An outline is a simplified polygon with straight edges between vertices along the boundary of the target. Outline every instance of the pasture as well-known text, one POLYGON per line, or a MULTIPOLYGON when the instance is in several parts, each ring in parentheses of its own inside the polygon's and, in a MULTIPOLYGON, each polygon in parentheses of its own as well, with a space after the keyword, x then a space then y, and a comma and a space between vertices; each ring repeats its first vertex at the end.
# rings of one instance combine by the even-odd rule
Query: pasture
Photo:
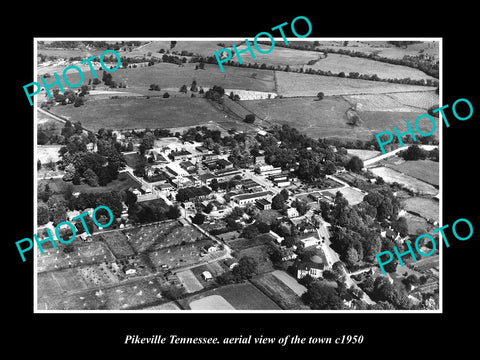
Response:
POLYGON ((425 91, 421 92, 412 92, 381 94, 353 95, 345 96, 344 97, 348 102, 356 106, 357 111, 381 111, 404 112, 402 113, 412 112, 416 113, 420 112, 427 113, 428 108, 434 105, 438 106, 439 98, 437 94, 433 91, 425 91))
POLYGON ((319 92, 323 92, 326 96, 341 95, 368 94, 420 91, 431 91, 436 89, 431 87, 391 83, 358 79, 342 78, 334 76, 311 75, 307 74, 281 71, 276 71, 277 87, 277 92, 285 97, 295 97, 308 96, 312 97, 316 96, 319 92))
POLYGON ((419 160, 415 161, 405 161, 401 163, 397 164, 391 164, 385 165, 399 172, 410 176, 435 186, 438 187, 440 178, 439 173, 439 162, 435 162, 430 160, 419 160))
POLYGON ((80 121, 84 127, 90 130, 97 131, 101 128, 116 129, 131 129, 189 127, 212 121, 224 121, 229 119, 221 112, 210 105, 207 99, 203 98, 174 97, 170 98, 123 98, 114 99, 98 99, 90 98, 80 109, 69 106, 57 106, 52 109, 54 113, 69 118, 72 122, 80 121))

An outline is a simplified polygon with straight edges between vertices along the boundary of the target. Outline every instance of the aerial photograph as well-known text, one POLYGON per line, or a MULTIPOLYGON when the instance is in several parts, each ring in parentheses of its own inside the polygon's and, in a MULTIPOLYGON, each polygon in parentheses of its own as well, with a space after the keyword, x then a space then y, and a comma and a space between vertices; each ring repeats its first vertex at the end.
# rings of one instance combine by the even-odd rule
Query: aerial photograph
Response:
POLYGON ((36 80, 42 86, 35 98, 36 233, 41 240, 53 233, 66 241, 44 241, 34 257, 36 312, 322 312, 366 312, 383 311, 434 312, 440 310, 442 268, 438 247, 425 237, 415 240, 423 234, 431 234, 438 244, 439 235, 431 231, 441 225, 440 127, 438 112, 441 88, 441 38, 395 39, 289 38, 288 44, 275 37, 274 50, 268 38, 258 40, 259 50, 239 38, 93 38, 35 38, 36 80), (100 205, 110 209, 112 216, 104 209, 94 212, 100 205), (411 242, 416 259, 408 251, 411 242))

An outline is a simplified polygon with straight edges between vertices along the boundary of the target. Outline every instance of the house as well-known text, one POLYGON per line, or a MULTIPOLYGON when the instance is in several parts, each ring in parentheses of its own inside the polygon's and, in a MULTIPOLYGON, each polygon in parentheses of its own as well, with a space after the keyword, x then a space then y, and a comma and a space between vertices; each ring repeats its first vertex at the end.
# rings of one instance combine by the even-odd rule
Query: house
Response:
POLYGON ((199 146, 195 147, 195 149, 196 150, 201 153, 204 154, 209 154, 211 151, 207 148, 203 146, 199 146))
POLYGON ((258 155, 260 156, 255 156, 254 159, 255 165, 259 166, 261 165, 265 165, 265 156, 263 155, 258 155))
POLYGON ((318 278, 322 276, 324 268, 327 263, 325 256, 322 251, 317 249, 313 255, 306 261, 302 261, 298 262, 295 266, 297 270, 297 279, 300 279, 307 275, 309 275, 314 278, 318 278))
POLYGON ((290 218, 294 218, 299 216, 299 213, 297 209, 292 207, 288 207, 290 208, 287 208, 286 212, 288 217, 290 218))
POLYGON ((271 202, 263 198, 255 200, 256 207, 257 206, 260 210, 267 210, 271 209, 271 202))
POLYGON ((291 184, 290 180, 273 180, 274 184, 278 187, 286 187, 291 185, 291 184))
POLYGON ((224 264, 231 270, 235 267, 239 265, 238 261, 234 258, 229 258, 224 261, 224 264))
POLYGON ((136 195, 137 197, 142 195, 142 194, 138 189, 134 189, 133 188, 132 193, 136 195))
POLYGON ((216 244, 212 244, 210 245, 205 245, 203 248, 204 251, 208 253, 212 253, 218 251, 218 248, 216 244))
POLYGON ((284 237, 282 237, 273 231, 271 229, 268 234, 271 238, 279 243, 281 243, 284 239, 284 237))
POLYGON ((211 280, 213 279, 212 274, 208 271, 203 271, 201 275, 204 280, 207 281, 211 280))

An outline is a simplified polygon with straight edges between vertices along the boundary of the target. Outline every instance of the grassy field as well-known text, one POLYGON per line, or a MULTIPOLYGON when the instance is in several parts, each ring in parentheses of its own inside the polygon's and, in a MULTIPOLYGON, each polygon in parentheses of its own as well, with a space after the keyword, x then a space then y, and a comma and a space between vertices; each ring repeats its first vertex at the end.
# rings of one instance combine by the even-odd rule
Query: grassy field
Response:
POLYGON ((358 79, 353 79, 330 76, 312 75, 280 71, 276 71, 276 75, 278 87, 277 92, 286 97, 311 96, 316 96, 319 91, 323 92, 326 96, 339 95, 368 94, 373 94, 399 92, 435 90, 435 88, 423 86, 408 85, 358 79))
POLYGON ((350 156, 355 156, 359 157, 362 161, 373 158, 381 154, 381 152, 379 151, 373 150, 353 149, 347 149, 349 157, 350 156))
POLYGON ((396 165, 389 164, 387 166, 397 171, 438 187, 439 185, 439 163, 429 160, 418 160, 416 161, 406 161, 400 164, 396 165))
POLYGON ((116 129, 151 128, 167 128, 185 126, 193 126, 211 121, 225 121, 225 115, 211 106, 205 98, 194 98, 178 97, 165 99, 161 98, 127 98, 95 100, 90 98, 80 109, 68 106, 58 106, 53 109, 54 113, 67 117, 72 121, 80 121, 85 128, 96 131, 102 128, 116 129))
MULTIPOLYGON (((395 125, 400 133, 408 130, 406 123, 408 121, 416 133, 415 126, 415 121, 419 116, 425 114, 420 112, 401 112, 379 111, 363 111, 359 112, 362 122, 361 127, 367 128, 371 130, 373 135, 383 131, 391 131, 393 134, 395 125)), ((419 129, 424 133, 429 133, 432 129, 432 123, 427 119, 422 119, 418 124, 419 129)), ((439 136, 439 123, 438 118, 434 118, 436 125, 436 129, 433 134, 438 140, 439 136)))
MULTIPOLYGON (((269 54, 262 54, 254 49, 255 57, 255 60, 248 51, 240 55, 243 63, 249 63, 253 64, 256 63, 260 65, 264 63, 267 65, 283 65, 281 66, 289 65, 290 67, 297 68, 301 67, 306 64, 311 60, 316 60, 323 54, 316 52, 292 49, 276 46, 269 54)), ((269 45, 257 44, 262 51, 268 51, 270 48, 270 42, 266 37, 265 39, 259 38, 259 41, 266 41, 269 45)), ((239 63, 238 58, 233 51, 232 61, 239 63)), ((237 46, 238 51, 246 50, 246 45, 237 46)), ((225 72, 228 72, 232 67, 228 67, 225 72)), ((253 40, 251 43, 253 48, 253 40)))
POLYGON ((394 79, 411 78, 412 80, 427 79, 434 79, 434 78, 417 69, 405 66, 391 64, 370 59, 355 57, 344 55, 331 53, 326 58, 322 58, 314 64, 305 66, 306 69, 311 68, 315 70, 320 69, 326 71, 330 71, 333 73, 338 73, 343 72, 348 75, 351 72, 357 72, 361 74, 371 75, 375 74, 382 79, 394 79))
POLYGON ((403 205, 406 210, 415 212, 428 219, 434 219, 439 220, 439 202, 433 199, 417 197, 412 197, 414 198, 409 198, 403 201, 403 205))
POLYGON ((249 256, 253 258, 257 261, 258 265, 258 273, 262 273, 269 272, 273 270, 273 265, 269 258, 268 252, 268 247, 264 245, 246 248, 239 251, 236 257, 240 259, 245 256, 249 256))
POLYGON ((254 278, 250 281, 260 290, 266 294, 284 309, 288 310, 297 309, 309 309, 308 306, 304 305, 299 296, 283 282, 279 279, 272 273, 267 273, 254 278))
POLYGON ((314 138, 323 137, 333 137, 337 136, 358 139, 369 139, 373 136, 369 129, 358 127, 353 127, 347 124, 347 120, 345 113, 351 105, 341 97, 333 96, 331 97, 326 97, 321 101, 316 101, 311 98, 290 98, 266 100, 262 100, 242 101, 241 103, 249 110, 265 120, 258 123, 273 124, 288 124, 296 128, 314 138))

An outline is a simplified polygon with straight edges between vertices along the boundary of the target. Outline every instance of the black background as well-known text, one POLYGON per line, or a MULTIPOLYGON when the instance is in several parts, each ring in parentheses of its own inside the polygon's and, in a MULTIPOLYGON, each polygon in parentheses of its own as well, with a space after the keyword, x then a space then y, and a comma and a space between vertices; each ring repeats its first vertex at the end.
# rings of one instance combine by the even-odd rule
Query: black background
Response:
POLYGON ((3 84, 3 139, 2 167, 6 181, 2 181, 3 205, 3 280, 2 297, 5 320, 3 324, 7 334, 6 344, 19 351, 30 348, 36 352, 33 356, 111 355, 117 354, 125 356, 147 353, 156 357, 182 356, 186 350, 194 355, 207 354, 212 357, 228 357, 234 354, 257 354, 261 351, 275 356, 280 352, 290 357, 308 352, 316 358, 326 355, 389 356, 395 354, 405 356, 432 355, 450 348, 464 352, 473 347, 475 331, 470 325, 477 310, 477 274, 472 267, 477 257, 479 228, 478 216, 472 205, 478 200, 477 175, 479 165, 476 132, 479 112, 478 91, 473 90, 478 80, 475 28, 474 10, 458 2, 444 9, 440 5, 419 7, 414 3, 384 3, 379 8, 365 3, 352 6, 340 2, 329 8, 321 3, 314 5, 303 3, 270 3, 266 12, 259 9, 260 4, 205 2, 192 5, 185 3, 177 9, 166 3, 94 4, 75 2, 70 9, 61 4, 47 4, 43 7, 30 8, 4 15, 2 61, 8 84, 3 84), (443 37, 443 104, 451 104, 459 98, 468 98, 475 108, 472 118, 463 122, 454 119, 450 112, 446 111, 451 127, 443 129, 443 224, 450 224, 462 217, 471 220, 475 229, 473 237, 463 242, 451 238, 449 248, 443 251, 443 286, 444 314, 438 314, 281 314, 33 314, 33 264, 31 256, 22 264, 14 242, 33 235, 33 113, 22 87, 33 80, 33 37, 91 36, 98 37, 199 37, 252 36, 301 15, 308 17, 313 25, 312 37, 443 37), (263 335, 267 337, 290 335, 328 337, 347 335, 362 335, 366 338, 362 345, 290 345, 286 347, 243 345, 190 346, 172 345, 123 345, 127 334, 146 336, 153 334, 208 337, 263 335))

